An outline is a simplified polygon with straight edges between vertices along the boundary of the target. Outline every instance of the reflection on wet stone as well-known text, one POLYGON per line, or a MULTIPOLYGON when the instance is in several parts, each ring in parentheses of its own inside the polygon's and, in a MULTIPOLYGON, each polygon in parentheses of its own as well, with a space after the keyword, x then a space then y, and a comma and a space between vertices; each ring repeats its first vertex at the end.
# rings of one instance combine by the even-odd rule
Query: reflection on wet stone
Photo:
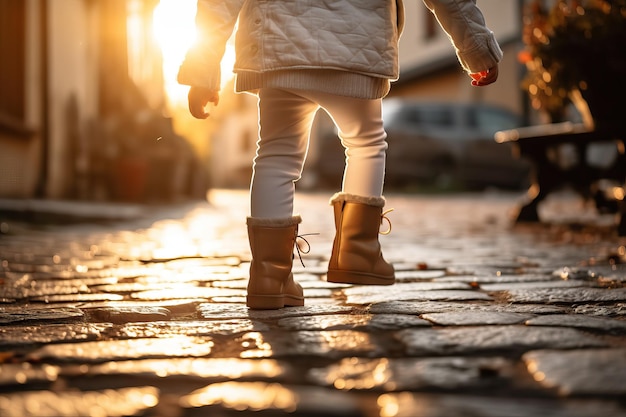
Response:
POLYGON ((480 288, 485 291, 497 291, 518 290, 551 289, 573 288, 580 287, 587 287, 591 286, 591 283, 587 281, 575 280, 549 280, 551 281, 531 282, 533 281, 525 282, 513 282, 489 284, 481 284, 480 288))
POLYGON ((156 283, 124 282, 126 283, 116 283, 109 285, 100 285, 92 287, 93 291, 109 293, 129 293, 145 291, 156 291, 171 288, 173 283, 162 282, 156 283))
POLYGON ((366 326, 367 330, 373 331, 380 330, 397 330, 405 328, 418 327, 430 327, 431 323, 414 315, 402 314, 375 314, 368 325, 366 326))
POLYGON ((171 312, 167 309, 162 307, 140 306, 114 307, 97 309, 92 312, 93 317, 101 321, 116 323, 138 322, 164 320, 168 320, 171 316, 171 312))
POLYGON ((0 286, 0 297, 18 299, 34 299, 48 296, 72 294, 87 293, 89 292, 89 288, 83 284, 72 286, 61 285, 61 283, 52 281, 30 281, 24 285, 0 286))
POLYGON ((498 417, 506 416, 525 417, 547 416, 554 417, 580 417, 599 416, 626 417, 626 413, 622 412, 618 403, 609 401, 598 400, 580 401, 564 401, 559 399, 498 398, 491 396, 451 395, 426 395, 407 392, 382 394, 378 399, 379 416, 408 417, 422 416, 435 417, 463 416, 498 417))
POLYGON ((51 286, 60 286, 79 287, 86 286, 92 288, 92 287, 116 284, 119 280, 117 276, 112 276, 117 272, 112 270, 108 274, 98 270, 98 274, 76 274, 80 277, 74 278, 60 277, 34 273, 24 274, 16 274, 9 272, 5 272, 5 274, 12 284, 18 286, 30 286, 34 285, 51 286), (94 275, 93 277, 89 275, 94 275))
POLYGON ((111 324, 79 324, 69 323, 67 324, 51 324, 44 326, 10 326, 0 327, 0 347, 15 347, 49 343, 70 342, 79 342, 99 339, 104 332, 111 327, 111 324))
POLYGON ((344 289, 343 291, 346 296, 368 295, 373 292, 381 292, 392 299, 396 299, 392 296, 408 292, 446 290, 471 290, 470 286, 464 283, 452 282, 453 283, 430 282, 413 282, 411 283, 400 283, 390 286, 385 286, 373 288, 369 286, 357 286, 344 289))
POLYGON ((215 282, 214 281, 211 285, 216 288, 222 288, 237 289, 244 290, 247 288, 248 280, 246 279, 236 279, 232 280, 227 280, 215 282))
POLYGON ((129 416, 138 414, 157 405, 159 401, 159 390, 153 387, 136 387, 132 388, 112 389, 100 391, 66 391, 58 393, 50 391, 38 391, 4 394, 0 395, 0 415, 7 417, 51 416, 60 417, 91 416, 129 416))
POLYGON ((49 295, 38 297, 33 297, 29 300, 33 302, 52 303, 76 303, 104 301, 121 301, 125 298, 121 295, 116 294, 94 293, 82 293, 78 294, 54 295, 49 295))
POLYGON ((82 310, 75 308, 31 308, 25 309, 21 306, 19 307, 0 307, 0 324, 7 324, 20 322, 37 321, 46 321, 50 322, 55 321, 61 321, 82 319, 85 316, 82 310))
POLYGON ((291 330, 347 330, 364 327, 370 323, 372 316, 365 314, 359 315, 329 315, 305 317, 285 318, 278 321, 278 326, 291 330))
POLYGON ((497 304, 478 302, 448 302, 442 301, 438 302, 432 301, 390 301, 373 304, 369 308, 369 312, 377 314, 385 313, 388 314, 417 314, 432 313, 455 312, 471 311, 500 312, 509 312, 527 314, 550 314, 563 313, 567 311, 565 307, 536 304, 511 305, 497 304))
POLYGON ((552 275, 560 278, 564 280, 596 280, 597 276, 594 272, 588 269, 584 269, 571 267, 564 267, 553 271, 552 275))
POLYGON ((336 304, 328 305, 307 305, 300 307, 294 307, 276 310, 250 310, 244 305, 236 305, 204 303, 198 306, 198 311, 202 318, 211 319, 248 318, 260 320, 267 319, 277 319, 291 317, 302 317, 327 314, 349 313, 354 309, 349 306, 344 306, 336 304))
POLYGON ((305 289, 315 289, 334 290, 351 287, 350 283, 348 284, 330 283, 324 280, 321 280, 319 276, 301 275, 296 278, 301 285, 305 289), (302 276, 308 279, 305 280, 301 278, 302 276))
POLYGON ((55 381, 60 371, 60 367, 47 364, 38 364, 22 363, 18 364, 8 363, 3 363, 0 375, 0 386, 22 385, 38 383, 39 382, 48 382, 55 381))
POLYGON ((603 289, 599 288, 570 288, 566 289, 545 289, 523 290, 514 290, 508 291, 509 297, 509 301, 515 303, 571 303, 594 302, 626 301, 626 288, 603 289))
POLYGON ((557 326, 595 330, 610 332, 626 333, 626 321, 607 318, 579 315, 548 315, 534 318, 526 322, 527 325, 534 326, 557 326))
POLYGON ((145 338, 154 337, 165 338, 178 335, 195 336, 207 336, 219 334, 224 335, 228 335, 253 331, 263 331, 268 330, 267 324, 252 321, 248 319, 235 319, 233 320, 203 321, 188 321, 164 322, 142 323, 129 323, 115 329, 110 335, 119 338, 145 338))
POLYGON ((626 349, 596 349, 571 351, 551 350, 529 352, 522 357, 528 370, 537 382, 549 388, 557 388, 562 395, 612 395, 619 396, 623 399, 626 395, 626 349))
POLYGON ((342 313, 349 313, 353 311, 353 307, 334 304, 336 305, 304 305, 306 306, 287 308, 280 310, 270 310, 266 311, 256 310, 250 310, 248 315, 252 318, 259 319, 283 318, 290 317, 302 317, 318 315, 342 313))
MULTIPOLYGON (((397 281, 401 282, 411 280, 430 280, 445 276, 445 270, 400 270, 396 270, 395 276, 397 281)), ((396 263, 395 265, 396 269, 400 268, 396 263)))
POLYGON ((248 309, 245 305, 240 304, 236 305, 226 304, 203 303, 198 305, 196 309, 200 318, 211 319, 215 320, 218 319, 244 319, 249 318, 248 309))
POLYGON ((427 290, 391 291, 388 293, 383 290, 377 289, 369 289, 370 293, 366 291, 362 294, 348 294, 346 302, 350 304, 363 304, 378 303, 390 300, 397 300, 401 301, 405 300, 428 301, 441 300, 439 301, 483 300, 487 301, 493 299, 488 295, 477 291, 463 290, 427 290))
MULTIPOLYGON (((97 301, 80 303, 79 305, 81 310, 85 311, 88 316, 96 314, 98 310, 116 309, 119 308, 126 309, 161 308, 166 309, 175 315, 189 315, 195 313, 197 305, 205 300, 191 299, 174 299, 170 300, 140 301, 136 300, 110 301, 97 301)), ((76 305, 76 303, 66 303, 69 305, 76 305)), ((57 306, 65 304, 54 304, 57 306)))
POLYGON ((212 384, 188 394, 180 399, 180 404, 184 409, 199 408, 202 413, 204 407, 210 407, 207 411, 218 411, 215 406, 241 413, 264 412, 271 416, 290 416, 294 415, 339 417, 352 416, 362 416, 362 403, 355 398, 345 396, 338 392, 329 390, 324 388, 300 386, 294 387, 285 386, 277 383, 259 382, 224 382, 212 384))
POLYGON ((578 305, 574 307, 573 312, 577 314, 581 314, 599 316, 626 316, 626 303, 615 303, 610 305, 598 304, 584 304, 578 305))
POLYGON ((298 398, 297 394, 291 390, 276 383, 252 382, 237 383, 235 382, 225 382, 210 385, 202 389, 197 390, 181 398, 180 405, 186 408, 220 405, 227 409, 232 409, 242 411, 251 411, 274 410, 292 413, 296 410, 297 406, 298 398))
POLYGON ((457 282, 472 283, 483 284, 514 283, 532 282, 555 281, 555 277, 548 275, 537 275, 533 274, 523 275, 495 274, 486 274, 484 275, 459 275, 445 276, 435 279, 436 282, 457 282))
POLYGON ((457 389, 465 387, 485 387, 503 382, 497 377, 500 373, 510 372, 513 363, 502 358, 469 358, 457 357, 416 359, 412 358, 391 358, 367 359, 354 357, 343 359, 338 363, 325 368, 313 369, 309 374, 310 380, 323 385, 329 385, 342 390, 367 390, 376 389, 388 391, 431 389, 457 389))
POLYGON ((303 292, 306 300, 316 301, 316 299, 331 298, 334 290, 322 288, 304 288, 303 292))
POLYGON ((184 285, 180 284, 170 288, 161 290, 153 290, 137 292, 130 295, 131 299, 146 300, 182 299, 194 298, 207 299, 218 297, 238 296, 246 294, 241 290, 207 287, 200 287, 193 285, 184 285))
POLYGON ((323 315, 307 317, 299 317, 285 318, 278 321, 278 326, 291 330, 348 330, 352 329, 371 330, 393 330, 411 327, 430 326, 429 322, 412 315, 388 314, 390 315, 380 314, 376 315, 366 314, 343 314, 341 315, 323 315))
POLYGON ((359 354, 367 357, 382 354, 380 347, 373 342, 370 335, 365 332, 342 330, 334 331, 294 331, 286 333, 280 332, 271 332, 261 333, 253 332, 243 335, 240 340, 243 350, 240 355, 243 358, 254 358, 302 356, 344 357, 359 354))
POLYGON ((35 361, 47 359, 70 362, 103 362, 115 360, 169 357, 200 357, 210 355, 214 343, 208 338, 197 338, 185 336, 173 336, 165 339, 148 339, 112 340, 93 342, 48 345, 28 354, 28 358, 35 361))
POLYGON ((272 359, 251 360, 231 358, 168 358, 110 362, 90 366, 87 373, 94 376, 103 375, 151 375, 161 378, 176 376, 194 377, 204 379, 209 378, 217 380, 231 380, 247 378, 280 378, 288 371, 287 365, 272 359))
POLYGON ((398 339, 405 344, 407 353, 411 355, 431 355, 464 354, 502 350, 525 351, 533 349, 554 348, 566 349, 570 348, 601 347, 607 344, 601 340, 576 329, 548 327, 527 327, 519 325, 515 326, 485 326, 461 328, 423 329, 408 329, 397 332, 398 339))
POLYGON ((487 311, 467 311, 463 312, 452 312, 430 313, 422 315, 422 318, 438 325, 451 326, 480 325, 494 325, 519 324, 533 317, 532 315, 519 313, 487 311))

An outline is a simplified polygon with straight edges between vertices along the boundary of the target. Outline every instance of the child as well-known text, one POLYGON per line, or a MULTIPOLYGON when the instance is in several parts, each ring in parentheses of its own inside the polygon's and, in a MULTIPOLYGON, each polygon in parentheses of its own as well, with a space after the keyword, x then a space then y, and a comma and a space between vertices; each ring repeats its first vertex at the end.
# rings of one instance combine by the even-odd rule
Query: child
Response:
MULTIPOLYGON (((383 258, 378 237, 385 202, 383 188, 387 143, 381 115, 382 98, 389 92, 391 82, 398 78, 398 42, 404 23, 403 0, 327 0, 323 1, 199 0, 196 18, 198 41, 188 52, 178 74, 179 83, 191 86, 188 96, 190 113, 197 118, 206 118, 205 106, 210 102, 219 104, 220 66, 226 43, 238 21, 235 71, 237 92, 251 92, 258 95, 259 135, 250 192, 250 216, 246 219, 252 257, 246 304, 253 309, 270 309, 304 305, 302 288, 295 282, 291 271, 294 246, 301 217, 293 213, 295 183, 300 177, 307 152, 311 125, 318 109, 323 108, 333 119, 346 152, 346 162, 342 190, 332 197, 336 231, 327 276, 329 282, 378 285, 391 285, 395 279, 393 266, 383 258)), ((424 0, 451 38, 461 65, 472 77, 472 84, 480 87, 496 81, 502 52, 473 0, 424 0)))

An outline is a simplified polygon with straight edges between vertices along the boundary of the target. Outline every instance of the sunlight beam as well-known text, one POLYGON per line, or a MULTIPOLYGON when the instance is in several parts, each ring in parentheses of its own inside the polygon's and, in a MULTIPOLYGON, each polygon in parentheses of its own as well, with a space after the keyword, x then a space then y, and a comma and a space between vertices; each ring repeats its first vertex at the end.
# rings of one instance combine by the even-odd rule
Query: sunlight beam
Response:
MULTIPOLYGON (((173 106, 181 106, 186 108, 186 100, 188 87, 179 85, 176 79, 179 67, 183 60, 186 52, 196 39, 197 33, 195 26, 196 0, 160 0, 153 13, 153 24, 154 36, 162 51, 163 61, 164 86, 169 103, 173 106)), ((232 78, 232 69, 234 61, 234 49, 231 42, 228 43, 222 65, 222 86, 232 78)))

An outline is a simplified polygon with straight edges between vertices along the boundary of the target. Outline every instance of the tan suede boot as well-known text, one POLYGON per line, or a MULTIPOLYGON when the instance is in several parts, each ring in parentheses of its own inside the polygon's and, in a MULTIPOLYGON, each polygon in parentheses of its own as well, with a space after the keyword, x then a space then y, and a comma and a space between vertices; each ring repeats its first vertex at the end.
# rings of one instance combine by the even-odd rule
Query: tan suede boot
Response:
POLYGON ((301 220, 300 216, 295 216, 290 218, 276 219, 247 218, 248 234, 252 256, 250 268, 250 276, 247 288, 247 306, 252 309, 277 309, 287 306, 300 306, 304 305, 303 291, 300 285, 294 281, 292 272, 293 252, 299 224, 301 220))
POLYGON ((367 285, 392 285, 395 281, 395 272, 393 266, 383 258, 378 238, 379 230, 383 216, 382 210, 385 203, 384 198, 370 197, 364 197, 343 193, 338 193, 330 200, 333 206, 336 232, 327 275, 328 282, 367 285))

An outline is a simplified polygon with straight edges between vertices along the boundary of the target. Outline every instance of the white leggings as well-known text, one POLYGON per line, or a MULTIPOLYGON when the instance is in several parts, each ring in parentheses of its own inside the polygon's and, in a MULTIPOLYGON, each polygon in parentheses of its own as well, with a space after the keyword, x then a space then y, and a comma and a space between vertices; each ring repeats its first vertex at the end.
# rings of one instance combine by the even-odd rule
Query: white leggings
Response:
POLYGON ((267 88, 259 91, 259 114, 260 138, 257 144, 257 152, 254 162, 250 193, 252 217, 269 218, 285 218, 293 215, 295 184, 301 176, 309 145, 310 130, 316 113, 320 107, 330 115, 338 129, 341 142, 346 150, 346 162, 342 188, 342 192, 368 197, 382 197, 387 143, 382 121, 382 99, 371 100, 359 99, 316 92, 267 88))

